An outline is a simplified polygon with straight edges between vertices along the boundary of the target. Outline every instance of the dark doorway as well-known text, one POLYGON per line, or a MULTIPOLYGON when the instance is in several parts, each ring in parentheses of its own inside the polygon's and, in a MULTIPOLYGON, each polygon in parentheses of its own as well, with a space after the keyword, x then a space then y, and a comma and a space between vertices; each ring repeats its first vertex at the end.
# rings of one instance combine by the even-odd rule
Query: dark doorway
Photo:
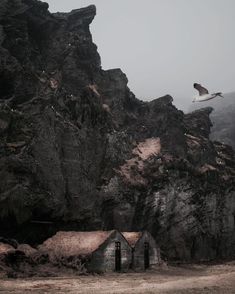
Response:
POLYGON ((135 248, 132 248, 131 255, 132 253, 131 258, 131 260, 130 269, 134 269, 134 260, 135 248))
POLYGON ((117 271, 121 271, 121 243, 119 242, 115 242, 115 270, 117 271))
POLYGON ((147 269, 148 269, 150 265, 149 260, 149 244, 150 243, 146 242, 144 244, 144 268, 147 269))

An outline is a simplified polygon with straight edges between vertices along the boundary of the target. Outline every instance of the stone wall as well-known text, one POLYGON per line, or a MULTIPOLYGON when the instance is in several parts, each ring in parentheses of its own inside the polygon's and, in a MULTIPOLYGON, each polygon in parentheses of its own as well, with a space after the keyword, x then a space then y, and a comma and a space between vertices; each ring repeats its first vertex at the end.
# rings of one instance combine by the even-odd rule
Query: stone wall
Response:
POLYGON ((126 271, 130 268, 131 260, 131 248, 127 242, 120 233, 116 231, 101 245, 101 247, 96 250, 92 255, 90 264, 88 265, 88 269, 89 271, 100 272, 110 272, 115 271, 115 242, 120 242, 121 244, 121 271, 126 271))
POLYGON ((150 267, 156 265, 160 264, 160 249, 158 248, 156 243, 152 236, 147 232, 145 231, 141 237, 137 242, 135 246, 133 254, 134 256, 134 263, 133 268, 136 269, 145 269, 144 258, 144 244, 146 241, 149 245, 149 263, 150 267))

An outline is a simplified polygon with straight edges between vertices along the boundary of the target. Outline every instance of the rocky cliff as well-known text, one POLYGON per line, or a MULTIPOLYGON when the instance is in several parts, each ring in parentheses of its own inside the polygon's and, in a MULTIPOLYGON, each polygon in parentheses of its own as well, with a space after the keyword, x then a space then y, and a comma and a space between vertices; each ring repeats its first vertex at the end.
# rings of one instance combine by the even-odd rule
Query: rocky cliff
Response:
POLYGON ((235 92, 223 94, 224 98, 217 98, 207 101, 199 103, 193 103, 190 108, 190 112, 191 111, 205 107, 212 107, 213 111, 210 116, 213 126, 211 129, 210 138, 214 140, 220 141, 232 146, 235 151, 235 125, 234 121, 235 113, 235 92))
POLYGON ((211 123, 209 117, 211 109, 207 108, 185 115, 172 104, 172 99, 169 95, 149 102, 139 101, 127 86, 128 79, 120 69, 102 70, 99 56, 88 27, 96 13, 95 7, 91 6, 66 13, 50 14, 46 3, 35 0, 5 0, 0 3, 0 186, 0 236, 17 238, 20 242, 39 243, 58 230, 66 229, 87 230, 116 228, 123 231, 148 229, 153 235, 169 259, 196 260, 235 257, 235 167, 233 150, 227 145, 209 140, 211 123))

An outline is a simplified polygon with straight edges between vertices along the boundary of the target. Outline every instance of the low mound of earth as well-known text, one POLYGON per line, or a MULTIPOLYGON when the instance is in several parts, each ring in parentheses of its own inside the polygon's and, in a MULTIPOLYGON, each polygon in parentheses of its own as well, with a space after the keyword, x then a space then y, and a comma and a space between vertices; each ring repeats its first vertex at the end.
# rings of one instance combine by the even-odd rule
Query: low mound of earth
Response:
MULTIPOLYGON (((16 248, 7 243, 0 242, 0 279, 9 278, 18 278, 41 277, 57 277, 67 275, 82 275, 86 274, 86 270, 80 259, 77 256, 65 258, 56 258, 51 257, 49 253, 32 247, 27 244, 18 244, 16 248)), ((0 283, 1 286, 1 280, 0 283)))
POLYGON ((69 230, 109 230, 134 231, 149 230, 162 249, 162 253, 168 260, 195 261, 235 257, 235 171, 234 150, 222 142, 212 142, 209 138, 211 127, 210 114, 212 109, 208 107, 185 115, 173 105, 173 98, 167 95, 147 103, 137 99, 127 86, 128 82, 126 75, 119 69, 103 70, 97 48, 92 39, 89 26, 96 14, 95 5, 69 12, 50 14, 47 3, 35 0, 5 0, 0 2, 0 218, 0 235, 6 238, 14 238, 20 243, 37 245, 58 231, 69 230))

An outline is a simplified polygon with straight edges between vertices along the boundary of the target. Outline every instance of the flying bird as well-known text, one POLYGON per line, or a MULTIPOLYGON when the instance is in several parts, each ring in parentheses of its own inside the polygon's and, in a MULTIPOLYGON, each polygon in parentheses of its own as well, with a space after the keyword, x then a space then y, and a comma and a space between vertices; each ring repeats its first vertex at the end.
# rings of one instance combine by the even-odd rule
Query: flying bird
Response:
POLYGON ((198 90, 199 94, 199 96, 195 96, 193 100, 193 102, 202 102, 212 99, 216 97, 220 97, 225 98, 223 97, 221 92, 219 92, 211 94, 209 92, 206 88, 197 83, 194 83, 193 85, 196 90, 198 90))

